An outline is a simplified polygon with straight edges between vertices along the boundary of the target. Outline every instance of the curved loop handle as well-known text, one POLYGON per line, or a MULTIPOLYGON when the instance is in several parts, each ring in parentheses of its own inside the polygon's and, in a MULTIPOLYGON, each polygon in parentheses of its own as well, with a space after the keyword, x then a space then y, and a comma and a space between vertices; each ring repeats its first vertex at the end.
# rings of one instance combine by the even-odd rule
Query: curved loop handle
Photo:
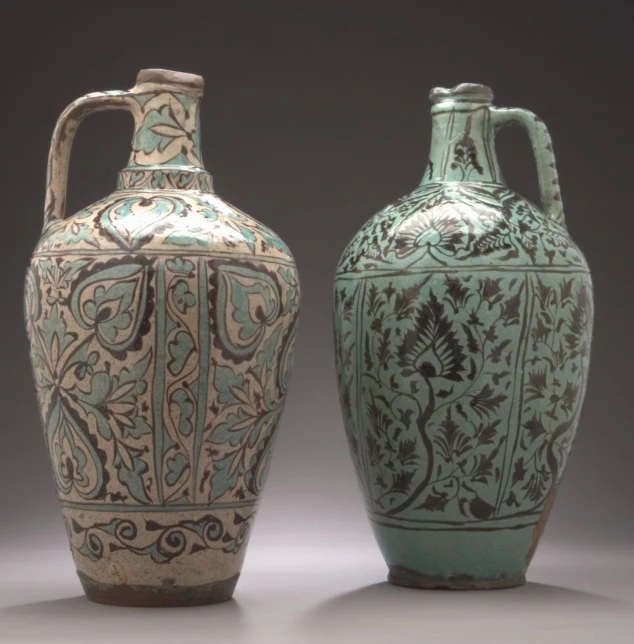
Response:
POLYGON ((74 137, 79 125, 89 114, 99 111, 121 109, 133 112, 135 104, 130 91, 111 91, 107 92, 92 93, 78 99, 69 105, 60 116, 55 126, 48 158, 47 179, 45 202, 44 229, 56 221, 63 219, 65 215, 67 186, 70 154, 74 137))
POLYGON ((559 186, 559 181, 551 138, 545 123, 535 114, 527 110, 515 108, 499 108, 491 107, 492 125, 496 130, 509 125, 521 125, 526 131, 530 140, 536 162, 541 201, 543 210, 548 217, 561 225, 565 226, 565 221, 559 186))

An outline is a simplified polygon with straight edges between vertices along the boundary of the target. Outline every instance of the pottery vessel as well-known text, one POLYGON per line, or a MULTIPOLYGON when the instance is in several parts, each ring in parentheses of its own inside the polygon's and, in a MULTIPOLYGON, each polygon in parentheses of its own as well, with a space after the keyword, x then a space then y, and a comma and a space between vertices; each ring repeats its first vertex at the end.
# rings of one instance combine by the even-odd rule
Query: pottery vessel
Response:
POLYGON ((133 89, 89 94, 71 104, 61 116, 54 131, 48 165, 44 227, 26 275, 25 312, 31 359, 48 452, 77 571, 89 600, 114 604, 151 606, 191 605, 224 601, 233 595, 265 478, 289 380, 297 327, 299 295, 296 265, 286 245, 270 230, 221 199, 212 190, 212 179, 201 160, 199 115, 204 80, 199 76, 163 70, 142 70, 133 89), (64 217, 70 147, 78 125, 89 113, 113 109, 128 110, 135 120, 131 155, 113 193, 70 217, 64 217))
POLYGON ((555 498, 577 428, 587 382, 593 312, 592 287, 587 263, 566 229, 551 139, 543 122, 527 110, 494 108, 489 87, 464 83, 452 89, 434 89, 431 93, 433 130, 430 156, 421 185, 367 222, 344 251, 337 269, 334 294, 336 356, 341 405, 351 452, 374 533, 389 569, 390 582, 418 588, 497 588, 521 585, 555 498), (493 136, 500 127, 516 124, 526 128, 536 159, 542 204, 538 208, 505 186, 496 156, 493 136))

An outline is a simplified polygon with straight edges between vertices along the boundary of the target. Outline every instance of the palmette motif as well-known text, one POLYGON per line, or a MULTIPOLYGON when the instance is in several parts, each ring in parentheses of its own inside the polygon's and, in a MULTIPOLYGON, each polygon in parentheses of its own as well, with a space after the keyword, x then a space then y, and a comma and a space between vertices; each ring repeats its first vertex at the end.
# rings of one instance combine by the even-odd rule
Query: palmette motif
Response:
POLYGON ((120 174, 119 191, 66 219, 50 218, 26 274, 25 315, 35 382, 53 474, 78 572, 91 599, 119 603, 198 603, 229 598, 236 582, 266 474, 290 376, 298 319, 299 289, 294 261, 287 247, 267 228, 201 187, 211 188, 207 173, 196 168, 169 167, 173 154, 182 162, 200 163, 196 131, 165 124, 174 100, 196 107, 187 97, 154 88, 149 108, 137 124, 131 163, 154 151, 151 170, 125 168, 120 174), (187 132, 197 145, 172 145, 173 139, 188 139, 187 132), (147 589, 163 589, 164 598, 155 601, 147 589), (106 597, 98 595, 104 588, 115 593, 106 597), (183 189, 193 177, 196 189, 183 189))
POLYGON ((505 525, 535 522, 542 504, 564 468, 582 400, 589 357, 593 301, 579 252, 557 224, 548 224, 535 209, 502 186, 443 188, 437 185, 419 189, 372 220, 341 259, 335 292, 337 361, 341 380, 342 402, 351 444, 371 512, 383 521, 395 520, 408 508, 410 517, 435 522, 504 521, 505 525), (480 234, 473 233, 473 216, 460 214, 464 203, 479 213, 480 234), (412 258, 411 268, 390 270, 389 258, 412 258), (469 202, 469 195, 486 196, 503 214, 502 218, 480 201, 469 202), (516 277, 513 260, 537 267, 516 277), (469 263, 469 275, 456 273, 460 261, 475 260, 483 264, 469 263), (354 395, 361 396, 362 411, 357 419, 352 412, 354 395), (518 431, 514 437, 500 430, 516 420, 518 431), (513 390, 513 374, 522 372, 526 380, 513 390), (530 236, 531 227, 545 244, 538 248, 530 236), (414 446, 421 441, 426 453, 422 460, 414 446), (373 275, 357 279, 357 266, 373 275), (353 370, 358 361, 363 363, 357 376, 353 370), (496 255, 501 258, 498 267, 490 262, 496 255), (394 242, 381 244, 394 234, 394 242))
POLYGON ((366 222, 343 253, 337 271, 334 290, 335 350, 341 405, 350 449, 371 522, 395 583, 423 587, 475 588, 512 586, 521 583, 546 521, 576 433, 587 381, 593 318, 592 286, 585 259, 568 234, 559 208, 549 217, 501 183, 494 154, 486 99, 477 95, 469 106, 451 97, 437 105, 430 165, 422 185, 366 222))

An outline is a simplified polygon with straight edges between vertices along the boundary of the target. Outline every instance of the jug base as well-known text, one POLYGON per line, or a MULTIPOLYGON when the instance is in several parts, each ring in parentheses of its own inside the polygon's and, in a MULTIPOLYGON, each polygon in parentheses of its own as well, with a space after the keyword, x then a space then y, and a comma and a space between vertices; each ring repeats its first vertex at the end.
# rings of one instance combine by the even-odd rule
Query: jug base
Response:
POLYGON ((418 589, 441 590, 491 590, 517 587, 526 583, 525 575, 520 575, 512 577, 488 580, 479 580, 467 575, 458 575, 445 578, 427 576, 413 571, 402 566, 389 566, 388 582, 395 585, 418 589))
POLYGON ((219 603, 231 599, 238 580, 239 573, 228 579, 197 586, 177 586, 173 585, 157 586, 122 584, 110 584, 99 582, 78 571, 78 575, 87 599, 96 603, 111 605, 134 607, 179 607, 205 605, 219 603))

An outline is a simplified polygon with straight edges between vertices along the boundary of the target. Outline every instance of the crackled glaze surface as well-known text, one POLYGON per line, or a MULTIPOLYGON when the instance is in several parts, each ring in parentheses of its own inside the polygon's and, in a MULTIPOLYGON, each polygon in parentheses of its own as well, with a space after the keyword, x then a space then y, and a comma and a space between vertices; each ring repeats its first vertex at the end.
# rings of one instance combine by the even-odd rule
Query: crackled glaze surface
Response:
POLYGON ((485 93, 447 92, 434 106, 432 150, 422 185, 371 219, 352 240, 340 259, 335 282, 335 343, 340 395, 349 444, 371 522, 395 583, 411 586, 467 588, 497 587, 521 583, 551 506, 575 436, 587 381, 593 313, 591 283, 587 264, 565 228, 550 141, 544 125, 532 115, 528 124, 539 165, 548 164, 553 173, 541 172, 545 213, 508 189, 502 182, 493 144, 494 128, 518 119, 518 110, 498 110, 490 106, 485 93))
POLYGON ((272 231, 215 196, 200 158, 198 112, 199 96, 161 83, 140 83, 132 91, 88 95, 89 101, 126 97, 136 122, 131 162, 120 174, 119 190, 69 218, 62 218, 66 176, 59 170, 60 139, 76 120, 72 105, 53 138, 45 230, 34 252, 26 278, 25 309, 32 364, 47 446, 75 562, 83 582, 92 585, 94 599, 116 603, 198 603, 229 598, 239 572, 266 474, 290 376, 298 317, 299 293, 296 268, 289 250, 272 231), (159 597, 142 589, 162 589, 159 597))

